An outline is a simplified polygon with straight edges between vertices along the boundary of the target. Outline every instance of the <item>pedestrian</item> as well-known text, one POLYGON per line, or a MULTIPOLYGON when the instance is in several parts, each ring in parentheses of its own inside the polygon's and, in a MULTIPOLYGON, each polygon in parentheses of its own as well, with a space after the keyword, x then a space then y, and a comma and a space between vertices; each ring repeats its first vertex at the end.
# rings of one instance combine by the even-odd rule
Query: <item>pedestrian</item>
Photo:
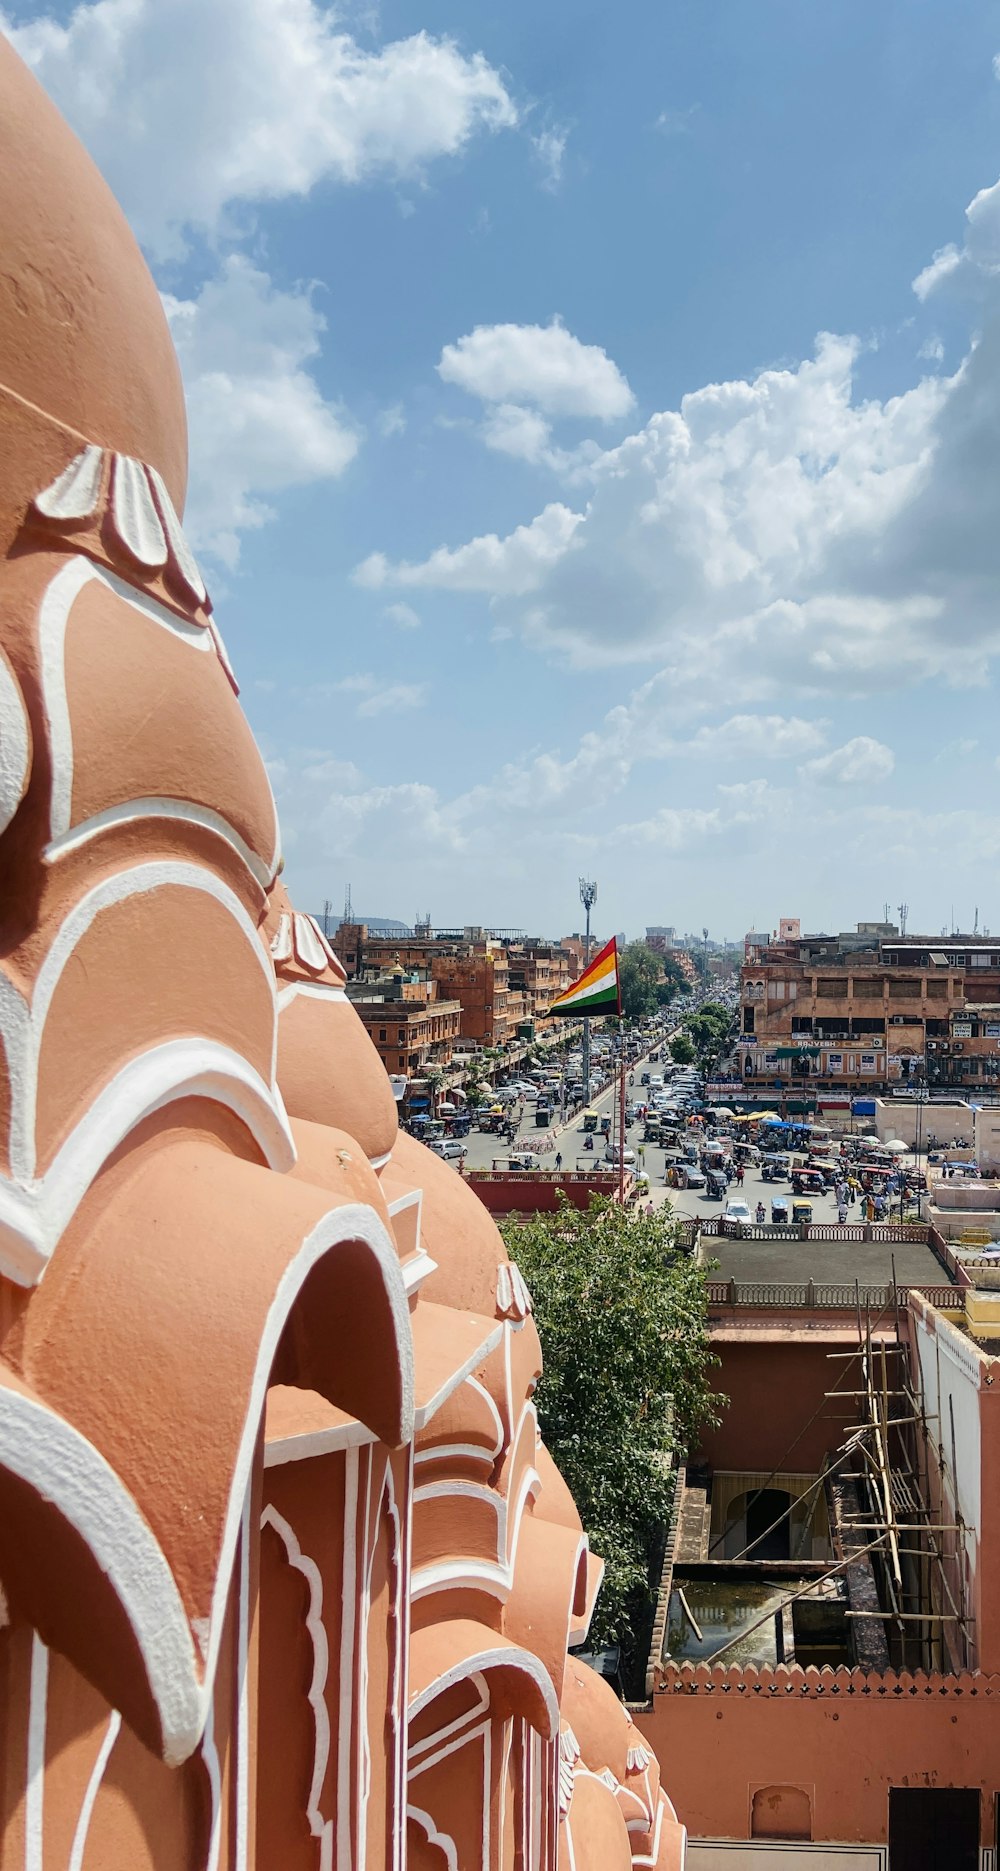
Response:
POLYGON ((744 1182, 744 1168, 742 1162, 737 1166, 736 1173, 736 1178, 737 1186, 741 1188, 744 1182))
POLYGON ((655 1212, 653 1201, 649 1200, 646 1206, 646 1210, 645 1211, 647 1216, 653 1216, 655 1212))
POLYGON ((561 1170, 563 1161, 561 1152, 557 1152, 555 1158, 555 1167, 557 1172, 561 1170))
POLYGON ((846 1202, 842 1200, 838 1200, 837 1211, 838 1223, 843 1226, 847 1220, 847 1207, 846 1202))

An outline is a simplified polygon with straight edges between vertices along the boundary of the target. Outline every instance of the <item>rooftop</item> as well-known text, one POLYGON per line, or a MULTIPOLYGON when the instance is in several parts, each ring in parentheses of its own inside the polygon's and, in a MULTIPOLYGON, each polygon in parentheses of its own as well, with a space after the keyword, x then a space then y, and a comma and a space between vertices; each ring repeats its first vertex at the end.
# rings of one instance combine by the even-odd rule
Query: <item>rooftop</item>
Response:
POLYGON ((728 1236, 704 1241, 705 1255, 719 1262, 716 1278, 753 1282, 804 1282, 831 1283, 859 1281, 862 1285, 890 1284, 894 1274, 899 1284, 926 1284, 937 1287, 952 1277, 930 1247, 923 1243, 824 1239, 805 1241, 790 1236, 751 1241, 728 1236))

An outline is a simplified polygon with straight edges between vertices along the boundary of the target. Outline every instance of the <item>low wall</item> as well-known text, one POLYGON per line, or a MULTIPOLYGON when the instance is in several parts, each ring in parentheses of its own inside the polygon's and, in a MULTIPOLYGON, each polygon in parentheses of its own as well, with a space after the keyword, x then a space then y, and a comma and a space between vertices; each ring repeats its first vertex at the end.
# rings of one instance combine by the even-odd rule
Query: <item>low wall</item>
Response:
POLYGON ((989 1795, 982 1802, 983 1845, 993 1844, 992 1797, 1000 1752, 1000 1677, 974 1674, 947 1676, 772 1666, 731 1668, 669 1664, 649 1707, 632 1709, 633 1716, 661 1760, 675 1809, 693 1837, 748 1839, 753 1792, 772 1785, 801 1787, 810 1799, 813 1841, 883 1843, 887 1837, 889 1788, 893 1786, 980 1787, 989 1795))
MULTIPOLYGON (((592 1195, 597 1194, 616 1199, 619 1191, 619 1171, 580 1175, 555 1171, 495 1172, 473 1170, 466 1173, 466 1180, 492 1215, 551 1213, 557 1210, 559 1193, 563 1192, 572 1203, 581 1210, 587 1210, 592 1195)), ((631 1171, 627 1170, 625 1180, 626 1202, 632 1191, 634 1180, 631 1171)))
POLYGON ((876 1102, 875 1125, 880 1142, 898 1138, 913 1147, 916 1141, 917 1113, 921 1112, 920 1123, 922 1150, 926 1151, 931 1135, 941 1144, 949 1144, 961 1137, 972 1143, 974 1131, 974 1114, 970 1106, 963 1102, 928 1101, 922 1103, 878 1098, 876 1102))

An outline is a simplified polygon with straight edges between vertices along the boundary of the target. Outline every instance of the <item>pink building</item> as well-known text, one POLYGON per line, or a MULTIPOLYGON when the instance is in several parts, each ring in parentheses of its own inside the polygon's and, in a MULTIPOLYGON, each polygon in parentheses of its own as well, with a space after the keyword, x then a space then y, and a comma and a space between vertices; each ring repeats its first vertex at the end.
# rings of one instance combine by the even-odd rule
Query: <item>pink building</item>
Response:
POLYGON ((0 40, 0 411, 0 835, 4 857, 0 978, 0 1859, 1 1871, 361 1871, 545 1871, 680 1866, 685 1842, 652 1753, 607 1685, 566 1651, 584 1638, 601 1573, 565 1486, 540 1440, 532 1397, 542 1362, 527 1291, 485 1209, 448 1166, 399 1133, 387 1079, 320 931, 284 894, 275 808, 197 565, 181 529, 188 453, 181 381, 158 296, 127 227, 96 171, 7 44, 0 40))

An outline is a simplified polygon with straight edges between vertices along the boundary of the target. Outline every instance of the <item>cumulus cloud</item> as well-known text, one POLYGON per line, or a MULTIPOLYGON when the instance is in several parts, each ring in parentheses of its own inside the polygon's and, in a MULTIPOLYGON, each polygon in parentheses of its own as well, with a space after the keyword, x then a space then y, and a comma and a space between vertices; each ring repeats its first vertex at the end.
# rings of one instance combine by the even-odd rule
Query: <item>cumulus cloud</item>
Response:
POLYGON ((433 159, 458 155, 476 133, 514 127, 519 113, 500 75, 480 52, 466 53, 452 40, 422 32, 369 51, 339 27, 335 11, 312 0, 95 0, 76 6, 65 23, 49 15, 18 25, 0 12, 0 24, 95 156, 148 249, 158 255, 180 252, 188 229, 215 237, 246 204, 306 194, 320 182, 359 183, 374 175, 417 176, 433 159))
POLYGON ((825 785, 850 786, 876 784, 889 778, 894 770, 895 760, 892 750, 869 736, 858 736, 827 754, 806 762, 800 770, 805 777, 825 785))
POLYGON ((443 381, 456 385, 485 403, 527 405, 554 417, 588 417, 610 422, 629 413, 635 398, 625 378, 601 346, 582 343, 556 319, 549 326, 507 324, 479 326, 453 344, 445 345, 437 369, 443 381))
POLYGON ((383 616, 398 628, 409 630, 419 628, 421 623, 420 615, 408 604, 404 602, 396 602, 384 607, 383 616))
POLYGON ((163 298, 184 375, 188 405, 192 468, 186 522, 195 545, 233 567, 238 562, 241 534, 274 518, 273 498, 290 489, 342 474, 360 445, 358 431, 344 409, 324 398, 307 365, 318 353, 325 324, 307 289, 280 292, 265 273, 233 254, 194 299, 163 298))
POLYGON ((497 534, 481 535, 457 550, 441 548, 422 564, 392 564, 380 553, 370 555, 354 572, 355 581, 364 588, 381 589, 390 586, 523 595, 537 589, 547 569, 569 550, 582 516, 555 502, 530 523, 501 539, 497 534))
POLYGON ((689 744, 689 752, 710 755, 715 758, 779 760, 798 757, 823 744, 826 738, 826 723, 794 717, 787 718, 777 715, 737 715, 716 726, 700 728, 689 744))
POLYGON ((1000 181, 980 190, 965 209, 966 229, 962 245, 950 243, 935 252, 931 260, 912 281, 914 293, 923 303, 947 280, 977 282, 994 280, 1000 272, 1000 181))
POLYGON ((427 685, 420 683, 385 683, 372 672, 362 672, 345 677, 331 685, 333 691, 363 696, 356 711, 360 718, 370 718, 386 713, 401 713, 424 706, 427 698, 427 685))

